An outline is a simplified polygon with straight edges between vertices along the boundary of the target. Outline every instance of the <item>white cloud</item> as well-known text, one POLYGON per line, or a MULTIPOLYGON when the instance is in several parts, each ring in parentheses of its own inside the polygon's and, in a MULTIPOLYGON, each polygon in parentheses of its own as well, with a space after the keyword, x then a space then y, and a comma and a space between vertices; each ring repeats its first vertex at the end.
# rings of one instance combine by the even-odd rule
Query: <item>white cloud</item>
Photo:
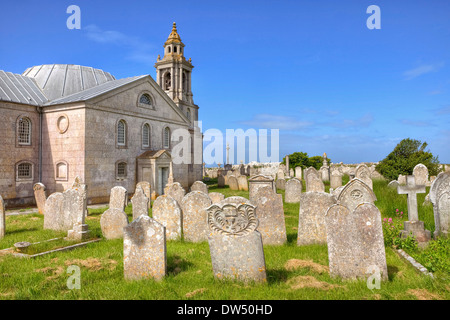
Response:
POLYGON ((408 70, 403 73, 405 80, 411 80, 422 75, 432 72, 436 72, 444 66, 443 62, 436 64, 424 64, 413 69, 408 70))
POLYGON ((293 117, 284 116, 268 114, 257 114, 251 120, 247 121, 243 121, 240 123, 251 127, 271 129, 288 130, 302 130, 307 128, 313 125, 313 122, 297 120, 293 117))

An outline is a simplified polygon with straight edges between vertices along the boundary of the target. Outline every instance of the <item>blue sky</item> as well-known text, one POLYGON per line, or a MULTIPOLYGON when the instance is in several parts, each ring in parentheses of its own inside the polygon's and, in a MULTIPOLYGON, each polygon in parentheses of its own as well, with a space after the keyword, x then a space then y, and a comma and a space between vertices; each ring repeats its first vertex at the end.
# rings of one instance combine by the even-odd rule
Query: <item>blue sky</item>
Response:
POLYGON ((163 54, 163 45, 171 30, 172 22, 176 20, 179 33, 185 45, 185 54, 194 64, 192 89, 195 103, 199 105, 204 131, 210 128, 225 129, 280 129, 280 156, 301 150, 312 156, 326 153, 333 162, 356 163, 382 160, 400 140, 408 137, 428 142, 431 151, 444 163, 450 163, 450 1, 443 0, 349 1, 318 0, 240 1, 85 1, 68 1, 2 1, 0 5, 0 70, 21 73, 30 66, 51 63, 66 63, 90 66, 110 72, 117 78, 146 74, 155 75, 154 63, 158 54, 163 54), (67 8, 71 3, 81 7, 81 30, 70 30, 66 28, 67 8), (381 30, 370 30, 366 27, 367 7, 373 4, 381 8, 381 30))

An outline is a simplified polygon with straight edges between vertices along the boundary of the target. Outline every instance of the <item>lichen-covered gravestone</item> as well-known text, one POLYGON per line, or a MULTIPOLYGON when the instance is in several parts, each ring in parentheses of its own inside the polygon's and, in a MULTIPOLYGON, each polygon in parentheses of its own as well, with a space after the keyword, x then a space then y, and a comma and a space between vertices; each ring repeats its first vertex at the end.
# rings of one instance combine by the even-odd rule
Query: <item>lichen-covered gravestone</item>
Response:
POLYGON ((396 180, 391 180, 393 181, 389 182, 388 186, 389 188, 397 190, 397 188, 399 185, 398 181, 396 180))
POLYGON ((256 214, 259 221, 259 225, 257 229, 261 234, 264 245, 283 245, 287 240, 285 222, 282 195, 275 193, 271 187, 267 186, 258 190, 258 195, 253 203, 256 207, 256 214))
POLYGON ((120 186, 116 186, 111 189, 110 197, 109 208, 114 208, 122 210, 126 207, 127 203, 128 193, 126 189, 124 187, 120 186))
POLYGON ((166 236, 165 227, 155 220, 146 215, 142 215, 124 228, 124 239, 123 243, 124 257, 124 276, 126 280, 153 279, 159 281, 163 279, 167 272, 166 241, 166 236))
POLYGON ((325 244, 327 240, 326 236, 325 215, 329 207, 336 203, 336 199, 333 195, 323 192, 307 192, 302 194, 301 198, 299 214, 297 245, 325 244))
POLYGON ((306 184, 306 192, 323 192, 325 191, 325 187, 321 179, 313 172, 309 173, 308 173, 305 180, 306 184))
POLYGON ((186 193, 185 189, 183 188, 179 182, 175 182, 165 187, 164 194, 171 197, 176 200, 179 205, 181 206, 181 202, 186 193))
POLYGON ((148 209, 152 208, 151 207, 151 186, 149 182, 145 181, 141 181, 136 184, 136 191, 139 187, 143 189, 145 195, 149 200, 148 205, 148 209))
POLYGON ((167 240, 175 240, 181 238, 182 226, 182 213, 181 208, 176 200, 170 196, 166 195, 162 195, 155 200, 153 204, 152 214, 154 219, 166 227, 166 236, 167 240))
POLYGON ((204 194, 208 194, 208 187, 204 182, 200 181, 195 181, 190 188, 191 192, 194 191, 200 191, 206 193, 204 194))
POLYGON ((82 194, 75 189, 69 189, 61 193, 52 193, 46 201, 44 209, 44 229, 49 229, 59 231, 67 231, 71 230, 76 222, 79 222, 79 210, 84 210, 83 215, 85 215, 86 209, 86 201, 82 194))
POLYGON ((369 187, 369 186, 359 179, 355 178, 348 182, 339 194, 337 198, 338 203, 342 204, 342 205, 347 207, 351 212, 359 205, 363 203, 374 203, 377 199, 373 191, 369 187))
POLYGON ((288 203, 298 203, 300 202, 300 198, 302 191, 302 183, 299 179, 295 178, 292 178, 286 182, 285 191, 285 202, 288 203))
POLYGON ((239 190, 239 186, 237 178, 234 176, 229 176, 228 179, 228 183, 230 190, 239 190))
POLYGON ((87 209, 87 193, 85 192, 86 188, 79 188, 75 187, 64 192, 65 199, 64 200, 64 209, 67 213, 72 225, 68 232, 67 238, 73 240, 83 240, 89 238, 90 232, 86 223, 85 225, 85 221, 87 209))
POLYGON ((418 164, 414 167, 413 172, 413 176, 415 177, 415 181, 416 185, 427 185, 429 173, 428 174, 428 169, 425 165, 421 164, 418 164))
POLYGON ((200 191, 194 191, 187 194, 183 199, 181 205, 182 210, 183 214, 183 228, 184 240, 194 242, 199 242, 207 240, 207 228, 206 219, 207 215, 206 210, 212 203, 212 202, 208 195, 200 191))
POLYGON ((101 228, 103 236, 108 240, 113 239, 123 238, 123 233, 124 227, 128 226, 128 217, 126 213, 122 210, 115 208, 108 208, 102 215, 100 221, 101 228))
POLYGON ((370 189, 373 189, 373 182, 372 182, 370 169, 368 168, 366 164, 361 164, 359 165, 358 165, 355 171, 355 178, 359 179, 368 185, 370 189))
POLYGON ((261 234, 256 230, 258 226, 258 220, 255 213, 255 206, 248 203, 235 204, 233 203, 225 203, 223 204, 214 204, 207 209, 208 214, 207 218, 209 231, 208 240, 211 255, 214 277, 218 279, 232 279, 247 282, 247 281, 266 282, 266 270, 262 239, 261 234))
POLYGON ((6 231, 6 226, 5 217, 6 213, 5 212, 5 207, 3 198, 0 195, 0 239, 4 238, 6 231))
POLYGON ((239 190, 246 191, 248 191, 248 184, 247 177, 245 175, 241 175, 237 178, 238 180, 238 182, 239 190))
POLYGON ((330 181, 330 188, 336 189, 342 186, 342 174, 338 171, 340 170, 334 170, 333 172, 332 170, 330 181))
POLYGON ((380 275, 380 280, 387 280, 388 277, 381 217, 381 213, 375 205, 371 203, 361 203, 353 211, 341 204, 336 204, 330 207, 325 216, 330 275, 333 277, 341 277, 344 279, 349 279, 366 278, 376 273, 380 275))
POLYGON ((276 180, 276 188, 280 190, 285 190, 286 184, 286 180, 281 178, 276 180))
POLYGON ((262 175, 256 175, 249 178, 249 199, 250 201, 254 201, 257 196, 258 190, 260 188, 266 186, 270 186, 276 193, 276 188, 275 183, 273 178, 268 176, 262 175))
POLYGON ((435 229, 434 236, 437 237, 441 236, 445 237, 449 237, 450 219, 450 172, 441 172, 433 182, 431 186, 429 195, 431 201, 433 205, 435 224, 435 229))
POLYGON ((223 200, 225 199, 225 198, 224 194, 216 192, 212 192, 207 195, 211 198, 212 203, 218 203, 223 200))
POLYGON ((45 214, 44 213, 46 198, 46 189, 44 184, 40 183, 36 183, 33 187, 36 204, 38 208, 38 212, 41 214, 45 214))
POLYGON ((147 215, 148 217, 148 211, 150 199, 145 194, 143 189, 139 186, 138 188, 137 186, 135 193, 132 198, 131 200, 132 204, 132 208, 133 220, 137 219, 140 215, 147 215))
POLYGON ((302 167, 295 167, 295 177, 300 180, 302 179, 302 167))

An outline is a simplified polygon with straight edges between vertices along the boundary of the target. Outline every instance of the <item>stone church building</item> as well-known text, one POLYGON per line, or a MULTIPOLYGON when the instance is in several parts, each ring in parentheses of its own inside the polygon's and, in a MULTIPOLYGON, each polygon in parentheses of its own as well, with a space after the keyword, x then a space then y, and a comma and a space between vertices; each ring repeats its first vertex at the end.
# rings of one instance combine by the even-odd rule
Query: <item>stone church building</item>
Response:
POLYGON ((9 206, 34 204, 33 184, 41 182, 47 187, 47 195, 67 189, 78 175, 88 187, 88 204, 109 202, 110 189, 120 184, 133 194, 137 181, 149 181, 155 194, 162 194, 171 171, 174 180, 179 182, 187 189, 194 181, 202 179, 202 164, 172 164, 171 151, 173 147, 172 132, 180 128, 186 129, 193 140, 195 123, 198 119, 198 106, 194 104, 191 88, 191 77, 193 66, 184 56, 184 47, 174 22, 172 31, 164 45, 164 56, 155 63, 156 81, 149 75, 117 79, 110 73, 90 67, 65 64, 53 64, 30 67, 21 75, 0 70, 0 117, 2 125, 0 129, 0 194, 9 206))

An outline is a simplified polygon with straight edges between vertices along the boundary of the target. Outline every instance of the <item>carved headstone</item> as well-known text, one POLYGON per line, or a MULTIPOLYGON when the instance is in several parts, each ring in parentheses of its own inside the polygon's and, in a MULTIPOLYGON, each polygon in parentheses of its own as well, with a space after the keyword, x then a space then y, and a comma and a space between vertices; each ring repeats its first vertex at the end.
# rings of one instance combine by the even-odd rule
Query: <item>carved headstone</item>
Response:
POLYGON ((166 238, 169 240, 175 240, 181 238, 182 226, 182 213, 181 208, 176 200, 171 197, 167 195, 162 195, 157 198, 154 202, 152 212, 153 218, 160 223, 166 228, 166 238))
POLYGON ((255 175, 257 176, 252 176, 249 180, 249 200, 254 202, 256 195, 257 197, 258 189, 265 186, 270 186, 276 192, 276 188, 275 183, 273 178, 268 176, 262 175, 255 175))
POLYGON ((338 203, 348 208, 352 213, 355 208, 359 205, 363 203, 374 203, 377 199, 371 188, 361 180, 355 178, 348 182, 337 197, 338 203))
POLYGON ((300 198, 302 191, 302 183, 299 179, 295 178, 292 178, 286 182, 285 195, 285 202, 288 203, 298 203, 300 202, 300 198))
POLYGON ((249 203, 235 204, 227 203, 225 204, 214 204, 207 209, 207 218, 209 230, 208 240, 209 244, 214 275, 218 279, 234 279, 244 281, 266 282, 266 270, 262 239, 260 234, 256 229, 258 226, 258 220, 255 213, 255 207, 249 203))
POLYGON ((132 198, 131 200, 132 204, 132 208, 133 220, 137 219, 140 215, 144 215, 143 214, 148 216, 148 211, 150 199, 145 194, 143 189, 139 186, 138 188, 137 186, 135 193, 132 198))
POLYGON ((261 234, 264 245, 283 245, 287 240, 285 222, 282 195, 275 193, 271 187, 267 186, 259 189, 258 192, 258 196, 253 203, 256 207, 256 214, 259 220, 258 230, 261 234))
POLYGON ((208 187, 204 182, 200 181, 195 181, 191 186, 190 190, 193 191, 200 191, 206 193, 204 194, 208 194, 208 187))
POLYGON ((123 257, 124 276, 126 280, 152 279, 159 281, 163 279, 167 272, 166 237, 165 227, 155 220, 146 215, 142 215, 124 228, 123 257))
POLYGON ((434 236, 436 237, 440 236, 447 237, 449 236, 450 220, 450 172, 441 172, 433 182, 431 186, 429 195, 431 201, 433 205, 435 224, 435 229, 434 236))
POLYGON ((417 164, 414 168, 413 170, 413 174, 415 178, 415 181, 416 185, 427 185, 428 179, 428 169, 425 165, 421 164, 417 164))
POLYGON ((126 189, 124 187, 120 186, 116 186, 111 189, 110 197, 109 208, 115 208, 123 211, 127 204, 128 197, 128 193, 126 189))
POLYGON ((336 204, 336 197, 330 194, 322 192, 307 192, 302 194, 301 199, 301 203, 299 213, 299 219, 298 230, 297 245, 325 244, 327 240, 326 236, 325 215, 329 207, 336 204))
POLYGON ((206 210, 212 203, 212 202, 208 195, 200 191, 194 191, 187 194, 183 199, 181 205, 182 210, 183 214, 183 228, 184 240, 194 242, 199 242, 207 240, 207 231, 208 233, 206 222, 206 210))
POLYGON ((36 183, 33 187, 36 204, 38 208, 38 211, 40 214, 44 214, 45 203, 46 199, 46 189, 43 183, 36 183))
POLYGON ((382 280, 387 280, 388 275, 381 218, 381 214, 375 205, 371 203, 362 203, 352 210, 340 204, 333 205, 328 210, 325 217, 330 275, 334 277, 338 276, 347 279, 367 278, 373 274, 374 270, 380 272, 382 280))
POLYGON ((373 190, 373 183, 371 177, 370 169, 368 168, 366 164, 362 164, 358 165, 355 171, 355 178, 362 180, 365 183, 369 186, 369 188, 373 190))

